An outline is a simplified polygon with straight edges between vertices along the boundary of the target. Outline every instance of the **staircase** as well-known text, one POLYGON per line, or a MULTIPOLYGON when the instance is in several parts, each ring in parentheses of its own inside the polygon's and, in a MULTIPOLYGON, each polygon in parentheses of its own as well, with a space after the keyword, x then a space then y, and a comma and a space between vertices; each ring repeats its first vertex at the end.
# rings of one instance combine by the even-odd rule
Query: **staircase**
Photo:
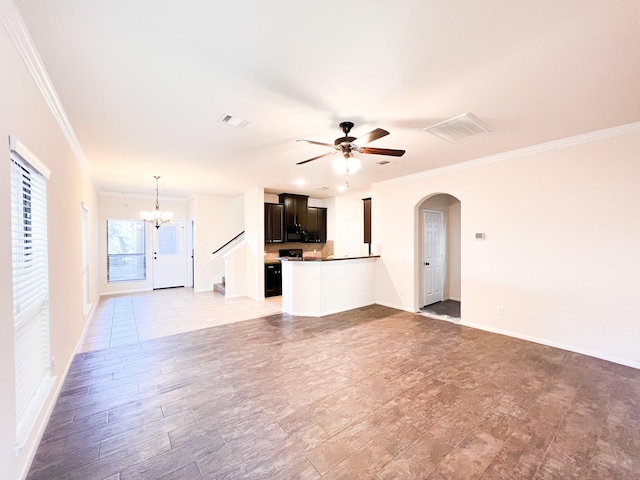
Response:
POLYGON ((222 295, 226 298, 231 297, 246 296, 246 243, 244 231, 242 232, 212 253, 211 257, 213 278, 212 277, 213 291, 222 295))
POLYGON ((225 296, 226 288, 226 280, 225 276, 222 276, 222 280, 221 283, 214 283, 213 288, 214 292, 220 293, 224 296, 225 296))

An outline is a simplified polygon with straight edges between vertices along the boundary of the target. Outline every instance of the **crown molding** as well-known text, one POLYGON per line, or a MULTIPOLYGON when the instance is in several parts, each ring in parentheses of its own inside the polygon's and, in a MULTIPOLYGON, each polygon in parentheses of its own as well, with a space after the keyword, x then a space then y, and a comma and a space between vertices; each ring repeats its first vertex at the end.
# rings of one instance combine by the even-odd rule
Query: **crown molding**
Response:
POLYGON ((628 124, 609 128, 565 138, 505 152, 476 159, 462 162, 409 175, 378 182, 376 184, 388 184, 399 183, 441 174, 475 167, 548 151, 555 150, 575 145, 583 144, 638 132, 640 132, 640 121, 628 124))
MULTIPOLYGON (((103 191, 98 192, 98 196, 103 197, 115 197, 132 198, 153 199, 157 198, 155 194, 149 194, 129 193, 123 192, 103 191)), ((161 198, 162 200, 186 202, 190 199, 183 197, 174 197, 162 195, 161 198)))
POLYGON ((32 39, 16 5, 13 0, 0 0, 0 20, 10 38, 50 109, 81 166, 95 185, 90 173, 90 166, 52 83, 48 75, 32 39))

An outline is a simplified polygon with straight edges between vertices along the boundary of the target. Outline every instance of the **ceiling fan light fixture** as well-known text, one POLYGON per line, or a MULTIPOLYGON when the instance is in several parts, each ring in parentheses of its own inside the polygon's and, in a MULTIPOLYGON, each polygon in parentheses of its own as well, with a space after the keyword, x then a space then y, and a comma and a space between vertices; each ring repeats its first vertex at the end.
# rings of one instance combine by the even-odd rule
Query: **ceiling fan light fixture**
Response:
POLYGON ((344 154, 343 156, 339 156, 335 158, 332 162, 332 166, 335 172, 341 175, 355 173, 360 170, 361 166, 361 160, 349 154, 344 154))

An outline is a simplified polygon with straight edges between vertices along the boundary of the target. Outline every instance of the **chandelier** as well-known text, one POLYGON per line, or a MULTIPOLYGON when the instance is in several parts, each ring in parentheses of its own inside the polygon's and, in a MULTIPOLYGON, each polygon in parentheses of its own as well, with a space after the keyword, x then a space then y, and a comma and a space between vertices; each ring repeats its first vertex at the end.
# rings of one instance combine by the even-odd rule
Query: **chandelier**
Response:
POLYGON ((161 176, 153 176, 156 180, 156 195, 155 210, 151 211, 141 211, 140 215, 143 221, 151 223, 158 229, 161 225, 170 221, 173 215, 173 212, 162 212, 160 209, 158 197, 158 181, 161 176))

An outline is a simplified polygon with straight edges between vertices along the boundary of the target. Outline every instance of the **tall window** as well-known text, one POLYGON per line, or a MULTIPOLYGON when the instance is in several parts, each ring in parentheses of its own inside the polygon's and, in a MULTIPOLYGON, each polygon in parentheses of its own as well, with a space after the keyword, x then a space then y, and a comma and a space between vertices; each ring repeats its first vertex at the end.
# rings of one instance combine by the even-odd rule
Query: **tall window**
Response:
POLYGON ((146 256, 145 223, 140 220, 107 220, 107 270, 108 282, 138 281, 146 279, 146 256))
POLYGON ((15 386, 18 444, 22 443, 30 431, 51 387, 49 332, 49 308, 46 186, 49 170, 25 147, 15 138, 11 136, 11 208, 13 311, 15 361, 15 386))
POLYGON ((89 297, 89 206, 82 204, 81 216, 82 222, 82 269, 83 291, 83 304, 84 314, 87 315, 90 308, 89 297))

